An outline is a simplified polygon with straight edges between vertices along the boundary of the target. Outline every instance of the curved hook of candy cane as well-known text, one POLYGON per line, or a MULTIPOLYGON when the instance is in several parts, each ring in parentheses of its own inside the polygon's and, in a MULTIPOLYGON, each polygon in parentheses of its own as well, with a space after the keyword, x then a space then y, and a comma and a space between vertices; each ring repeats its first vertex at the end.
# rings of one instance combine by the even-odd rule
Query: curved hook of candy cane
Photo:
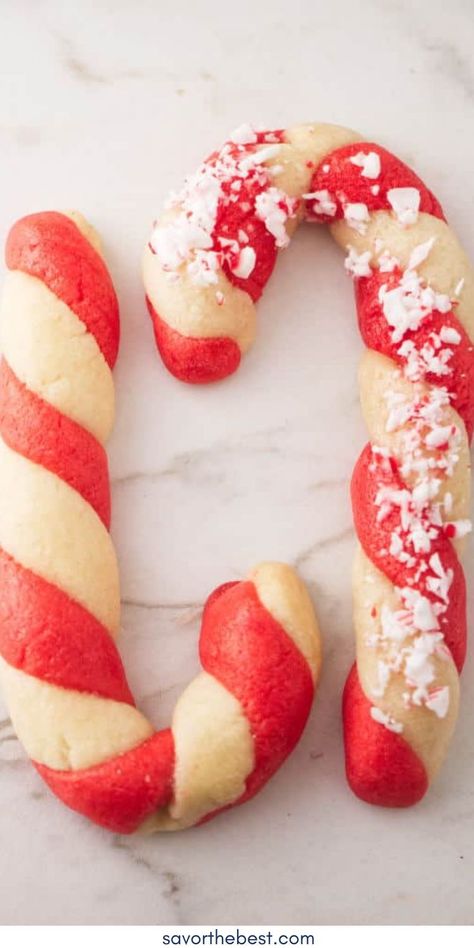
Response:
POLYGON ((435 197, 409 168, 389 152, 348 129, 327 125, 305 125, 286 130, 258 131, 245 124, 189 178, 153 228, 143 261, 144 282, 158 347, 168 369, 187 382, 212 382, 234 372, 255 337, 255 305, 272 271, 278 250, 285 247, 300 220, 328 223, 333 237, 347 252, 345 268, 354 278, 360 330, 368 348, 360 369, 361 402, 371 440, 355 467, 352 483, 354 522, 359 541, 353 581, 357 660, 346 684, 343 704, 347 776, 353 791, 367 802, 402 807, 421 799, 445 756, 458 712, 459 673, 465 656, 465 582, 458 555, 469 526, 469 442, 474 426, 474 274, 435 197))
POLYGON ((113 423, 114 395, 112 373, 119 342, 118 306, 111 280, 99 252, 98 236, 80 215, 49 212, 24 217, 11 229, 6 250, 8 273, 2 301, 2 356, 0 376, 0 678, 16 732, 43 779, 66 804, 110 830, 126 833, 136 830, 179 829, 204 820, 255 795, 296 745, 308 717, 321 664, 319 631, 307 591, 295 572, 283 564, 263 563, 245 581, 228 584, 212 593, 204 610, 200 641, 201 671, 178 700, 171 727, 155 733, 152 725, 136 708, 114 640, 119 627, 119 585, 116 558, 109 532, 110 516, 109 476, 104 446, 113 423))

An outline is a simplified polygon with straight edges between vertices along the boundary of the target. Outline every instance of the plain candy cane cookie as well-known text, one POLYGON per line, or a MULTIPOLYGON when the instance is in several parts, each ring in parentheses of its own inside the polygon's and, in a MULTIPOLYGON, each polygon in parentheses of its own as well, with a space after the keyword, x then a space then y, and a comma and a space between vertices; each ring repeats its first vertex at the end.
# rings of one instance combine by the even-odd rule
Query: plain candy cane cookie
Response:
POLYGON ((16 732, 41 776, 63 802, 103 826, 117 832, 180 829, 206 820, 221 810, 248 800, 265 784, 296 745, 309 714, 320 671, 319 631, 307 590, 294 571, 280 563, 262 563, 246 579, 220 587, 206 600, 199 645, 202 670, 178 699, 170 728, 157 732, 135 705, 115 643, 119 625, 120 600, 117 562, 110 535, 110 494, 105 444, 113 423, 114 391, 112 372, 119 343, 119 316, 115 293, 94 232, 80 215, 45 212, 21 219, 10 231, 6 251, 8 271, 2 302, 2 357, 0 369, 0 679, 16 732))

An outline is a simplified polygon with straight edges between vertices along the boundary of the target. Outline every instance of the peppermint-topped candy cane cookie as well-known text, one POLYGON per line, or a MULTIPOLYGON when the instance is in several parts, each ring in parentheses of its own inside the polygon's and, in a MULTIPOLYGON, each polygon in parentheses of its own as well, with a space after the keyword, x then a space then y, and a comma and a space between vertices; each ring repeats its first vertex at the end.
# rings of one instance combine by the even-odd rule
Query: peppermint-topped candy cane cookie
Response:
POLYGON ((169 370, 187 382, 211 382, 234 372, 255 335, 255 305, 272 271, 278 251, 285 247, 300 220, 328 223, 334 239, 346 250, 345 268, 354 278, 359 325, 367 348, 360 370, 361 402, 371 439, 355 467, 352 483, 354 520, 359 542, 353 582, 357 659, 343 693, 347 776, 353 791, 366 801, 391 806, 406 806, 421 799, 445 756, 458 712, 459 680, 466 647, 465 582, 459 555, 469 524, 469 442, 474 428, 474 274, 435 197, 411 169, 389 152, 348 129, 327 125, 306 125, 266 132, 247 125, 238 128, 218 152, 214 152, 169 200, 164 213, 154 226, 144 255, 144 282, 158 347, 169 370))
POLYGON ((319 632, 307 591, 293 570, 282 564, 262 563, 243 581, 222 585, 209 597, 204 610, 199 647, 202 670, 179 698, 170 728, 157 732, 135 705, 114 640, 119 628, 119 587, 116 557, 109 533, 110 513, 109 480, 104 446, 113 423, 114 393, 112 370, 117 354, 119 330, 117 299, 94 232, 80 215, 49 212, 24 217, 11 229, 6 250, 8 272, 2 302, 2 359, 0 363, 0 679, 16 732, 43 779, 64 803, 112 831, 128 833, 137 829, 170 830, 191 826, 250 798, 268 781, 297 743, 309 714, 320 667, 319 632))

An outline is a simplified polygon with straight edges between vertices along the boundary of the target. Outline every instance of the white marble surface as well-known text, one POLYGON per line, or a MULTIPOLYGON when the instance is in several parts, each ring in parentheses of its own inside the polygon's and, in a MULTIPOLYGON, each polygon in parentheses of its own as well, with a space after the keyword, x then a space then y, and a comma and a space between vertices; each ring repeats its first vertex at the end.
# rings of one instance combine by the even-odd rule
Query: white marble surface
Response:
POLYGON ((110 451, 114 508, 113 532, 120 555, 124 607, 121 645, 135 693, 157 724, 167 723, 175 697, 195 671, 198 622, 192 611, 218 582, 238 577, 261 558, 280 558, 297 565, 311 588, 323 628, 326 659, 321 689, 306 734, 290 761, 257 800, 194 832, 147 839, 113 837, 68 812, 50 796, 22 755, 2 711, 0 726, 0 917, 1 923, 108 924, 151 923, 473 923, 472 889, 474 817, 473 658, 465 666, 462 716, 446 768, 425 802, 409 812, 371 810, 351 796, 344 782, 340 719, 340 691, 353 654, 349 576, 353 545, 347 479, 365 436, 358 406, 356 366, 360 350, 349 281, 343 278, 340 255, 322 229, 302 229, 284 256, 261 304, 259 340, 236 377, 214 388, 186 388, 166 374, 156 356, 139 280, 139 258, 148 227, 167 191, 234 127, 246 119, 277 126, 313 119, 355 126, 412 162, 439 196, 467 248, 474 256, 472 167, 474 75, 472 71, 473 20, 471 0, 307 0, 224 3, 213 0, 46 2, 1 0, 0 131, 1 240, 14 218, 35 209, 78 207, 101 230, 121 301, 123 337, 117 374, 118 416, 110 451))

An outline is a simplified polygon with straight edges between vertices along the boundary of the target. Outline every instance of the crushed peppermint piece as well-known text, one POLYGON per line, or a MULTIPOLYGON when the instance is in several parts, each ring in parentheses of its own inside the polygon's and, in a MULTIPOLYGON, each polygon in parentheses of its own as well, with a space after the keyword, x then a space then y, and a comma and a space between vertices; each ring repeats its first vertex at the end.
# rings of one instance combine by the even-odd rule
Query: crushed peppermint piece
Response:
POLYGON ((239 251, 239 244, 236 240, 228 238, 222 236, 218 236, 217 239, 221 247, 227 248, 233 253, 237 254, 239 251))
POLYGON ((375 179, 379 177, 381 168, 380 158, 378 154, 372 151, 367 153, 361 151, 348 159, 353 164, 361 168, 361 176, 366 177, 371 179, 375 179))
POLYGON ((379 194, 380 190, 380 186, 376 184, 376 185, 371 186, 371 193, 375 196, 377 196, 379 194))
POLYGON ((411 695, 411 700, 416 706, 425 703, 429 695, 428 687, 435 679, 435 670, 432 658, 439 641, 439 635, 426 634, 416 637, 405 661, 405 672, 406 678, 413 691, 411 695))
POLYGON ((200 250, 196 250, 194 254, 194 258, 188 263, 186 269, 193 282, 199 285, 204 286, 217 283, 218 279, 217 272, 219 268, 219 257, 217 253, 200 250))
POLYGON ((242 159, 240 163, 241 169, 245 172, 249 170, 253 166, 262 164, 266 161, 276 156, 279 152, 281 148, 281 144, 270 144, 246 155, 246 157, 242 159))
POLYGON ((450 691, 449 686, 444 686, 431 690, 425 700, 425 704, 427 708, 435 713, 437 717, 441 719, 446 717, 449 708, 450 700, 450 691))
POLYGON ((464 286, 465 282, 465 278, 463 276, 456 285, 455 289, 454 290, 454 294, 455 298, 460 296, 464 286))
POLYGON ((402 723, 398 722, 391 716, 385 713, 380 709, 376 707, 371 707, 370 712, 372 719, 386 728, 386 729, 395 733, 403 733, 403 727, 402 723))
POLYGON ((423 505, 427 504, 434 499, 437 495, 441 482, 438 478, 433 478, 431 479, 425 479, 419 482, 413 489, 411 496, 415 505, 419 504, 423 505))
POLYGON ((400 643, 405 640, 411 631, 409 620, 409 616, 406 610, 392 611, 388 606, 383 605, 381 613, 382 637, 392 642, 400 643))
POLYGON ((447 514, 451 513, 453 506, 453 497, 451 492, 446 492, 444 496, 444 509, 447 514))
POLYGON ((225 299, 224 295, 221 291, 217 290, 215 296, 216 294, 216 300, 219 306, 223 305, 225 301, 225 299))
POLYGON ((405 587, 402 591, 403 598, 409 603, 413 613, 413 622, 416 629, 422 632, 431 632, 439 628, 439 622, 432 602, 416 590, 410 589, 405 587))
POLYGON ((392 188, 387 191, 387 199, 394 212, 397 219, 402 225, 410 225, 416 223, 420 204, 420 191, 416 188, 410 187, 402 188, 392 188))
POLYGON ((367 228, 367 224, 370 219, 369 211, 366 204, 359 202, 354 203, 348 203, 344 205, 343 213, 347 224, 361 234, 365 234, 367 228))
POLYGON ((429 564, 435 576, 429 576, 425 579, 428 590, 440 598, 447 606, 449 603, 449 598, 448 594, 453 578, 453 569, 444 570, 439 554, 435 553, 430 557, 429 564))
POLYGON ((399 591, 406 607, 394 612, 384 605, 381 612, 381 631, 367 639, 367 645, 383 649, 382 656, 377 662, 378 679, 379 683, 374 692, 374 697, 383 696, 391 673, 401 673, 405 679, 407 690, 404 695, 405 706, 427 704, 435 689, 429 687, 435 679, 436 671, 433 659, 437 655, 444 654, 444 636, 439 630, 436 614, 437 607, 441 613, 445 607, 433 604, 414 589, 408 587, 399 591))
POLYGON ((433 346, 427 343, 419 350, 416 348, 415 343, 411 340, 405 340, 397 351, 397 352, 405 361, 404 373, 409 380, 414 381, 420 381, 429 373, 437 376, 441 376, 450 374, 450 369, 448 363, 453 353, 450 348, 443 350, 437 355, 433 346))
POLYGON ((445 426, 440 425, 431 429, 426 436, 424 440, 427 447, 432 448, 439 448, 448 444, 450 438, 453 433, 453 425, 445 426))
POLYGON ((440 330, 439 334, 441 341, 447 343, 451 345, 458 345, 461 341, 461 336, 459 332, 453 327, 443 326, 440 330))
POLYGON ((350 244, 348 247, 348 254, 344 262, 344 266, 347 271, 355 277, 367 277, 371 276, 372 270, 370 264, 372 254, 369 250, 359 254, 350 244))
POLYGON ((389 412, 385 426, 385 430, 389 433, 394 431, 403 427, 407 421, 413 417, 413 405, 404 394, 389 390, 385 394, 385 398, 389 412))
POLYGON ((451 303, 448 295, 435 292, 430 286, 425 283, 415 270, 407 269, 403 273, 399 284, 388 290, 387 284, 382 284, 378 294, 385 317, 393 330, 392 337, 393 342, 400 342, 408 331, 416 331, 425 319, 429 315, 435 310, 445 314, 451 310, 451 303))
POLYGON ((256 254, 254 249, 249 246, 244 246, 240 252, 237 263, 232 269, 234 275, 242 279, 247 279, 254 269, 256 261, 256 254))
POLYGON ((171 225, 164 227, 156 227, 151 235, 150 244, 153 251, 158 257, 164 269, 169 270, 177 269, 189 256, 191 250, 202 249, 208 249, 212 247, 212 239, 207 231, 197 223, 190 220, 182 221, 178 220, 171 225))
POLYGON ((315 214, 320 214, 330 216, 335 216, 337 209, 337 205, 331 196, 330 192, 326 189, 303 194, 303 198, 313 202, 312 209, 315 214))
POLYGON ((250 124, 246 123, 243 123, 230 134, 229 140, 235 144, 245 145, 246 144, 252 144, 257 142, 257 134, 250 124))
POLYGON ((274 187, 270 187, 258 194, 255 200, 256 215, 265 225, 267 229, 275 238, 276 246, 280 248, 286 247, 289 242, 289 237, 286 231, 285 225, 288 218, 294 214, 296 203, 282 191, 274 187))
POLYGON ((396 268, 400 266, 400 262, 396 257, 391 255, 387 250, 384 250, 379 256, 378 260, 380 272, 393 272, 396 268))
POLYGON ((399 534, 393 531, 391 535, 391 541, 390 545, 389 550, 390 555, 398 559, 403 550, 403 543, 401 538, 399 534))
POLYGON ((384 696, 391 674, 392 670, 389 663, 383 660, 379 660, 377 663, 378 683, 375 688, 372 688, 372 694, 375 698, 384 696))
POLYGON ((447 521, 444 525, 446 533, 457 539, 461 539, 467 535, 472 531, 472 522, 468 519, 460 519, 456 521, 447 521))
POLYGON ((436 240, 435 235, 423 243, 416 246, 411 252, 408 265, 408 270, 415 270, 420 264, 426 260, 436 240))

